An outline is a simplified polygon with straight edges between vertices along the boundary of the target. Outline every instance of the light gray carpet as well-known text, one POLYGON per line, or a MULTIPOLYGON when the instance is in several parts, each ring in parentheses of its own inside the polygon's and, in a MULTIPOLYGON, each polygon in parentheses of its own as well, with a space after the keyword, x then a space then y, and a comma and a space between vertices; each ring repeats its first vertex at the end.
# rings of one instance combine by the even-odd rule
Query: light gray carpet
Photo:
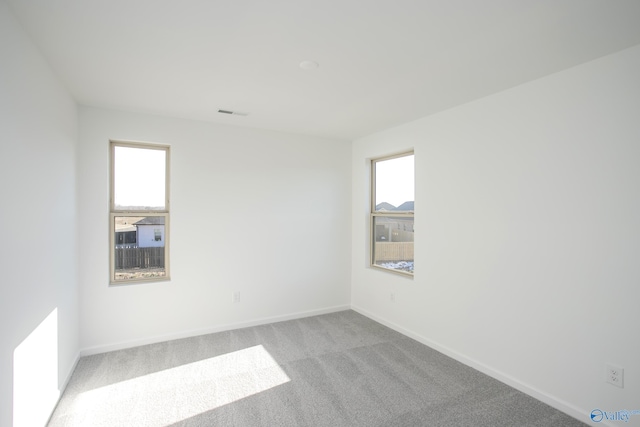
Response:
POLYGON ((177 340, 81 358, 49 423, 49 427, 138 426, 364 426, 368 427, 413 426, 583 426, 586 425, 514 389, 353 311, 336 313, 177 340))

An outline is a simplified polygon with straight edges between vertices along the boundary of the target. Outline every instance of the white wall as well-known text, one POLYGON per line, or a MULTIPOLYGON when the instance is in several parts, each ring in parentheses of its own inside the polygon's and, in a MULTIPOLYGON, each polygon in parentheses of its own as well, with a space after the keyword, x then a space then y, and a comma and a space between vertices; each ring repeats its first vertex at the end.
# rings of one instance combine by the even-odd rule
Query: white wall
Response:
POLYGON ((30 416, 40 421, 52 411, 54 403, 49 398, 39 399, 43 394, 57 393, 66 380, 75 362, 79 350, 76 223, 75 153, 77 138, 77 110, 74 102, 54 76, 48 65, 23 32, 4 1, 0 1, 0 193, 1 197, 0 222, 0 260, 2 268, 0 289, 0 426, 12 425, 14 403, 22 408, 21 416, 30 416), (13 401, 14 365, 21 367, 18 388, 29 395, 28 407, 13 401), (50 367, 54 372, 43 372, 44 367, 50 367))
POLYGON ((80 107, 79 194, 80 233, 83 237, 80 258, 82 323, 81 328, 81 347, 89 353, 172 337, 236 326, 267 319, 348 307, 350 272, 350 167, 351 143, 192 121, 80 107), (108 287, 108 142, 110 138, 171 144, 171 226, 170 230, 171 282, 108 287), (241 291, 241 303, 232 303, 232 293, 241 291))
POLYGON ((357 141, 353 144, 352 306, 550 403, 589 423, 588 413, 596 407, 605 410, 640 409, 640 157, 640 47, 636 47, 545 78, 357 141), (416 272, 413 280, 366 268, 368 188, 367 158, 415 148, 416 180, 416 272), (612 362, 625 368, 625 389, 619 389, 604 382, 604 362, 612 362), (390 302, 390 293, 395 292, 395 302, 390 302))

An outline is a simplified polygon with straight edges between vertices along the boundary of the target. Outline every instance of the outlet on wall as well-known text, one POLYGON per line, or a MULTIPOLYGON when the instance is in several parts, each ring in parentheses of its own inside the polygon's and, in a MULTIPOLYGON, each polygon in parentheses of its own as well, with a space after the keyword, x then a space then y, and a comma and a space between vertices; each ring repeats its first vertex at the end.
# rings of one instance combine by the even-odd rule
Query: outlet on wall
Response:
POLYGON ((395 293, 391 292, 390 295, 390 300, 391 302, 395 302, 395 293))
POLYGON ((624 369, 618 366, 606 362, 605 367, 605 371, 606 375, 605 380, 609 383, 618 387, 623 388, 624 384, 624 369))
POLYGON ((240 291, 234 291, 232 295, 232 302, 235 303, 239 303, 240 301, 240 291))

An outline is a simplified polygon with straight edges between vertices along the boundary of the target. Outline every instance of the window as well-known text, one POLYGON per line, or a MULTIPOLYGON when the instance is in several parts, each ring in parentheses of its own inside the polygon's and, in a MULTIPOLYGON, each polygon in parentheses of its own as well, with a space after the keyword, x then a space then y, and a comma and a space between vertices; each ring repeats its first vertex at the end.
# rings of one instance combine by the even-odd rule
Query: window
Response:
POLYGON ((119 284, 142 281, 169 280, 169 146, 115 141, 110 141, 110 148, 110 284, 119 284))
POLYGON ((403 154, 372 160, 371 167, 372 176, 371 215, 371 265, 380 268, 404 274, 412 275, 414 271, 414 153, 405 153, 403 154))

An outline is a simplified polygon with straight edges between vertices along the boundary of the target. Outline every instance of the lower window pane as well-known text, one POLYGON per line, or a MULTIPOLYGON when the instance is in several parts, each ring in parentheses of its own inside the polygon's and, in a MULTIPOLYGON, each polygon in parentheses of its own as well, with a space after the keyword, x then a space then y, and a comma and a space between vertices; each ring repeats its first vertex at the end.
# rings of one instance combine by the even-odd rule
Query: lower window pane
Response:
POLYGON ((114 241, 114 281, 120 281, 164 277, 166 276, 165 261, 165 216, 134 217, 128 216, 116 216, 114 227, 115 232, 114 241))
POLYGON ((373 264, 389 269, 413 273, 414 269, 414 219, 410 217, 374 216, 373 219, 374 235, 373 250, 373 264))

